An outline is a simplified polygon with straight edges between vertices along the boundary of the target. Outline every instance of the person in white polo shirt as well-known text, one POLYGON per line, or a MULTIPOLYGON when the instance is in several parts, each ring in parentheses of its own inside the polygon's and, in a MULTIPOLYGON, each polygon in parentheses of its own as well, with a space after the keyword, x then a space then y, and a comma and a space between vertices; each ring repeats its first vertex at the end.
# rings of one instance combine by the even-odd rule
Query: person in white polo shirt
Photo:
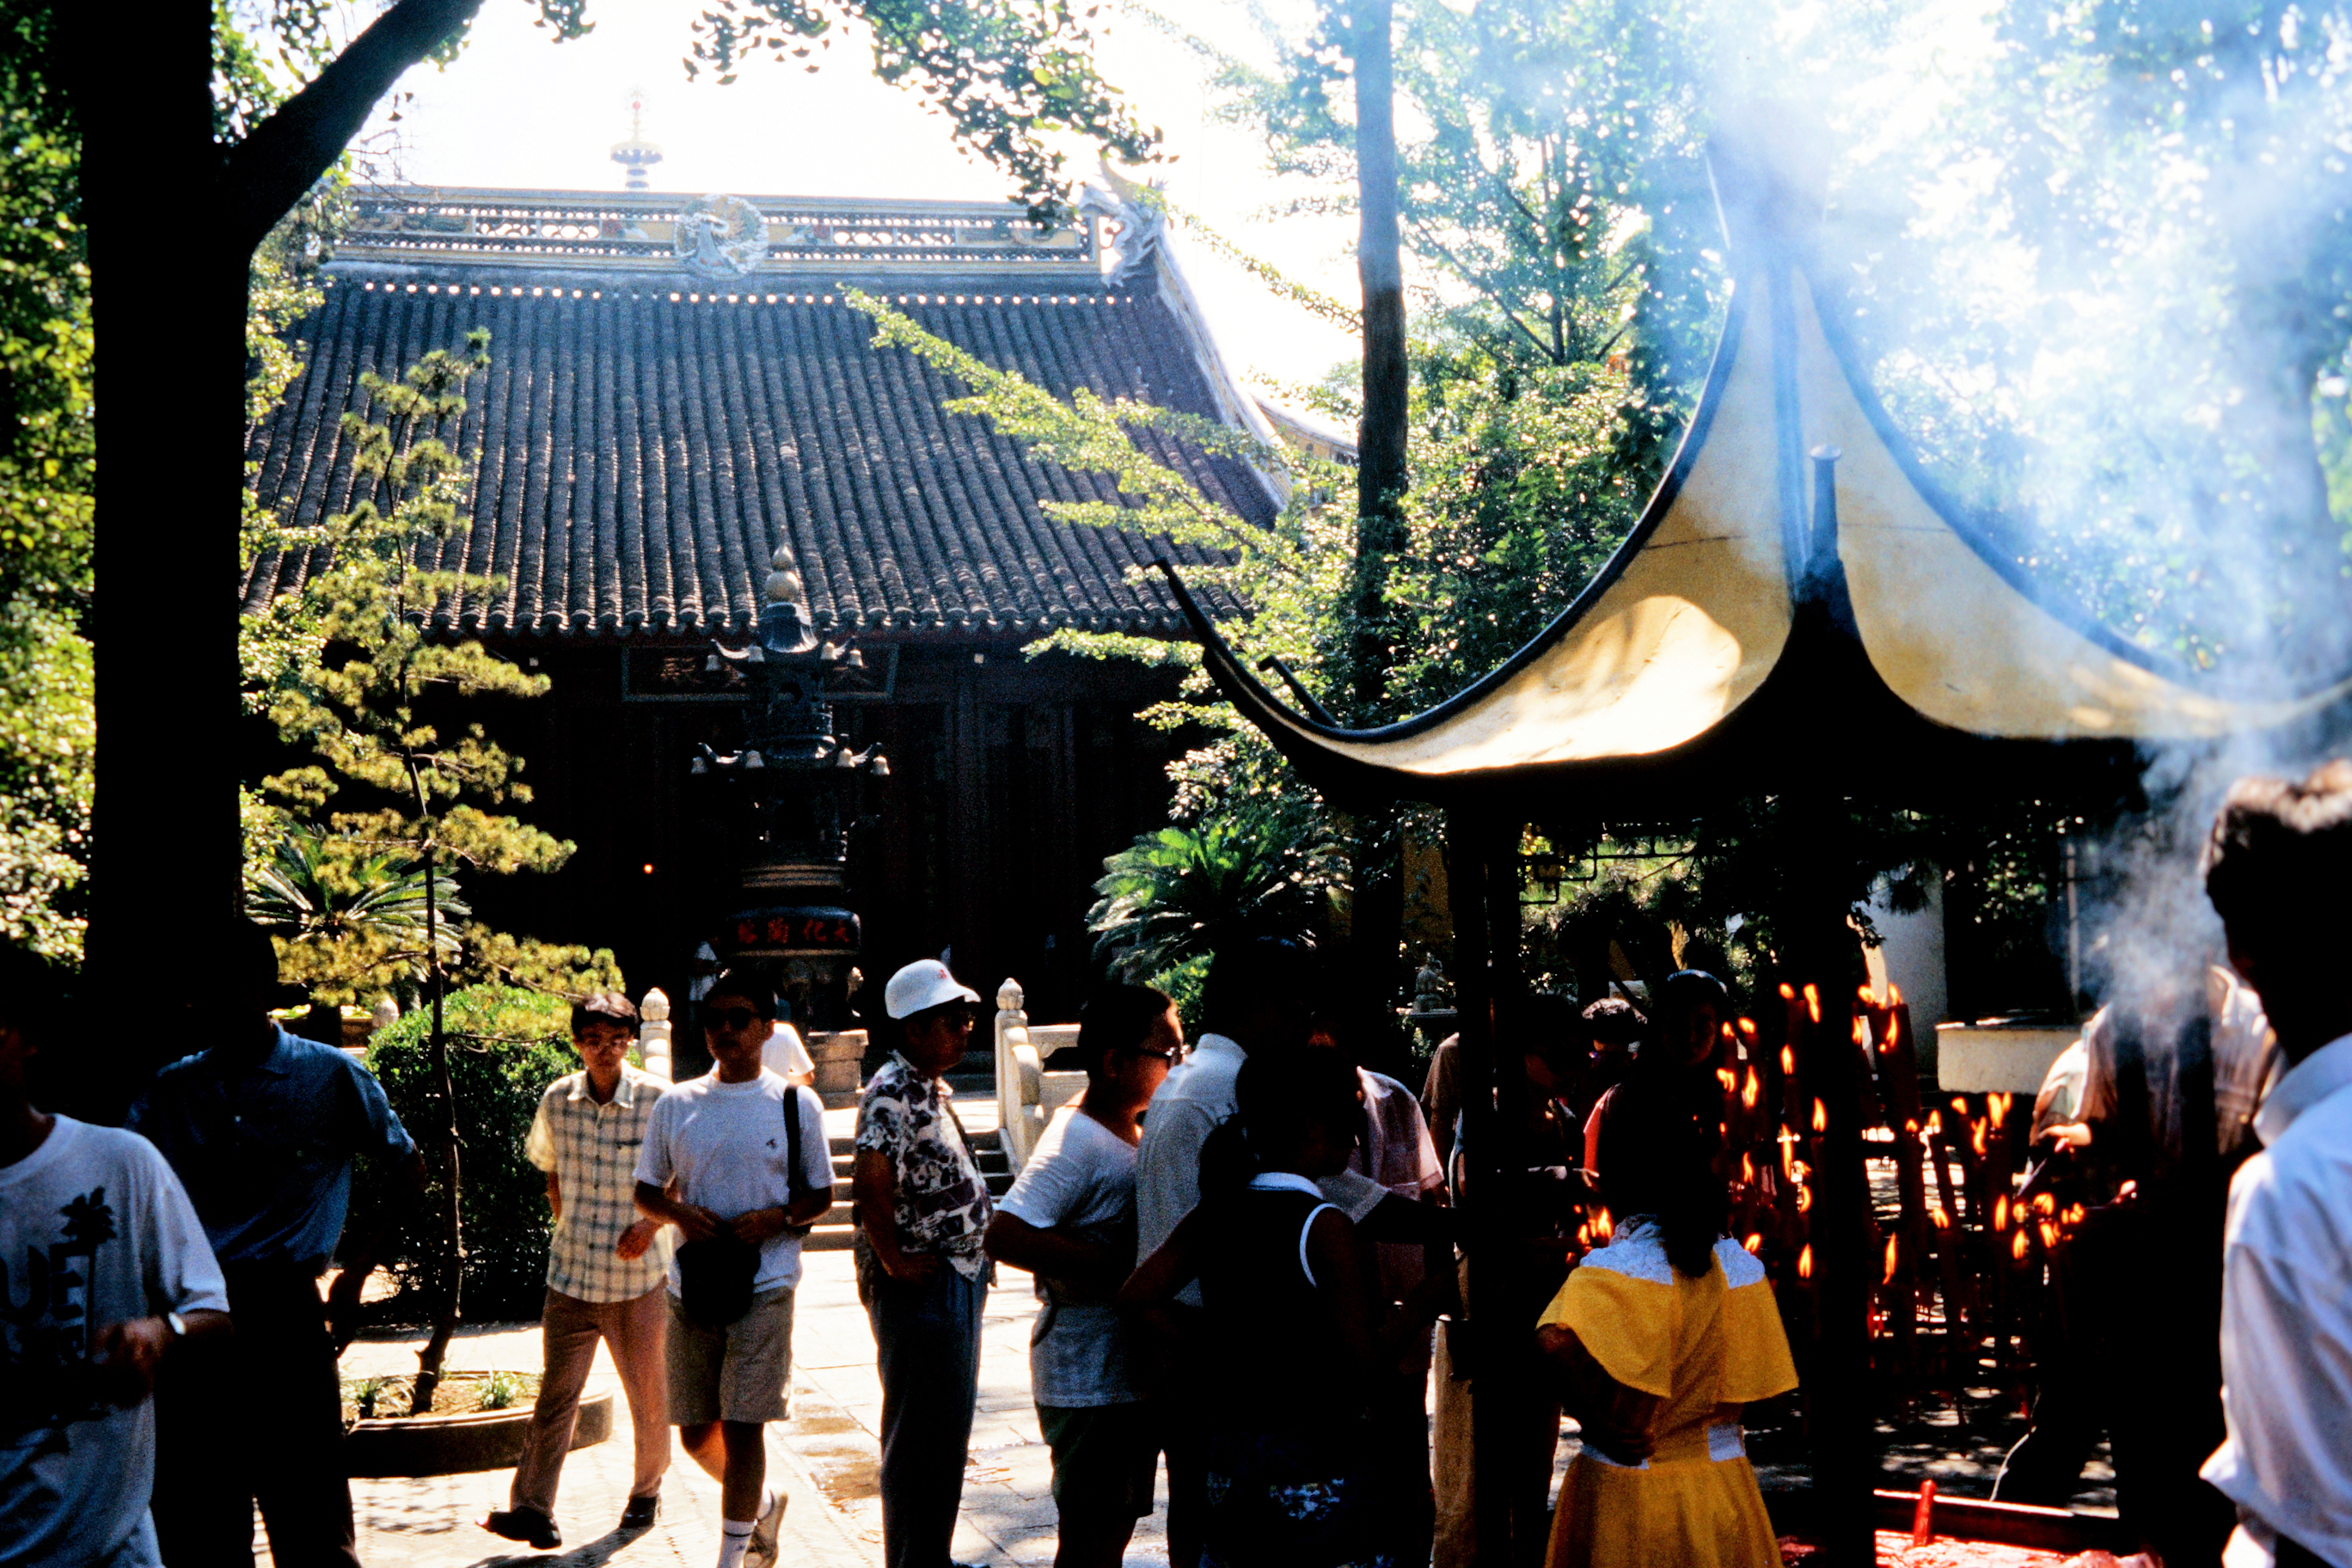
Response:
POLYGON ((763 1426, 786 1415, 794 1292, 802 1276, 802 1236, 833 1204, 831 1163, 819 1098, 761 1067, 761 1057, 774 1017, 774 990, 767 979, 730 971, 717 977, 700 1015, 714 1066, 709 1073, 670 1089, 653 1108, 635 1171, 636 1207, 648 1219, 677 1226, 684 1241, 670 1259, 667 1369, 671 1419, 688 1453, 722 1486, 722 1534, 718 1568, 763 1568, 773 1562, 786 1494, 767 1489, 763 1426))
POLYGON ((2336 760, 2299 782, 2251 776, 2233 784, 2213 826, 2203 858, 2207 892, 2223 923, 2231 964, 2260 996, 2286 1069, 2264 1095, 2252 1121, 2264 1148, 2239 1168, 2231 1184, 2224 1236, 2221 1355, 2226 1438, 2200 1473, 2236 1505, 2240 1522, 2224 1552, 2225 1568, 2352 1568, 2352 997, 2341 968, 2352 932, 2342 898, 2352 879, 2352 763, 2336 760))
POLYGON ((977 1394, 981 1316, 989 1279, 982 1244, 992 1216, 992 1201, 951 1105, 951 1089, 940 1079, 965 1054, 980 997, 954 978, 943 961, 926 960, 900 968, 885 985, 885 1010, 902 1028, 902 1041, 869 1080, 860 1105, 854 1170, 858 1287, 876 1342, 883 1397, 881 1479, 885 1568, 948 1568, 977 1394))

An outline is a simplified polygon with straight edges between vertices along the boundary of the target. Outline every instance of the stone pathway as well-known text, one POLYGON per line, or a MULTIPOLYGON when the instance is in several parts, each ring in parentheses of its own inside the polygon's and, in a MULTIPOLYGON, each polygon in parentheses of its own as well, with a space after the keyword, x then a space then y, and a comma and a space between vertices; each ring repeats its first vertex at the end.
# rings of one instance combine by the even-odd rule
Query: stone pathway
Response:
MULTIPOLYGON (((610 1357, 600 1349, 589 1390, 615 1390, 615 1436, 568 1457, 556 1512, 567 1546, 556 1554, 517 1550, 477 1529, 474 1521, 506 1500, 511 1469, 439 1478, 357 1479, 352 1482, 363 1563, 430 1568, 485 1568, 495 1563, 705 1563, 716 1552, 719 1488, 679 1452, 664 1488, 664 1515, 654 1530, 632 1540, 612 1532, 633 1476, 628 1428, 610 1357)), ((785 1516, 782 1561, 809 1568, 864 1568, 880 1561, 881 1528, 877 1479, 880 1394, 870 1332, 856 1297, 849 1253, 810 1254, 796 1309, 793 1419, 769 1427, 771 1474, 783 1480, 793 1500, 785 1516)), ((1048 1452, 1039 1435, 1029 1393, 1026 1344, 1035 1305, 1025 1275, 1005 1269, 984 1313, 982 1384, 955 1554, 958 1562, 1000 1565, 1050 1564, 1055 1539, 1048 1452)), ((447 1356, 452 1370, 538 1371, 541 1349, 536 1325, 473 1325, 460 1330, 447 1356)), ((353 1344, 341 1363, 346 1377, 412 1371, 422 1333, 370 1337, 353 1344)), ((1127 1562, 1139 1567, 1167 1563, 1161 1513, 1140 1522, 1127 1562)))

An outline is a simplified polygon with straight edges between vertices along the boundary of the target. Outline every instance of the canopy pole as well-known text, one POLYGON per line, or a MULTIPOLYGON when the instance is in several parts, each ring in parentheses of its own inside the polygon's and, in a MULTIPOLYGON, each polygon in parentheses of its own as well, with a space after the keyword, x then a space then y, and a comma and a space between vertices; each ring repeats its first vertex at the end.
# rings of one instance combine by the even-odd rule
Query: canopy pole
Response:
POLYGON ((1813 1464, 1814 1526, 1831 1568, 1864 1568, 1875 1561, 1874 1487, 1876 1466, 1868 1319, 1873 1275, 1868 1239, 1869 1199, 1864 1142, 1860 1052, 1852 1039, 1856 943, 1846 874, 1853 867, 1845 807, 1833 775, 1804 783, 1790 795, 1787 883, 1793 896, 1787 947, 1810 1036, 1798 1047, 1806 1083, 1821 1104, 1823 1123, 1811 1220, 1818 1326, 1807 1391, 1813 1464))
POLYGON ((1501 1359, 1509 1215, 1498 1191, 1502 1176, 1495 1106, 1494 978, 1491 972, 1490 834, 1475 812, 1455 807, 1446 814, 1446 847, 1457 1004, 1465 1179, 1461 1196, 1465 1265, 1464 1316, 1448 1329, 1457 1359, 1466 1347, 1472 1400, 1471 1455, 1475 1527, 1481 1562, 1514 1563, 1508 1474, 1511 1429, 1502 1392, 1510 1379, 1501 1359))
POLYGON ((1490 1055, 1496 1110, 1493 1140, 1496 1174, 1492 1185, 1493 1246, 1482 1285, 1494 1331, 1483 1404, 1498 1409, 1494 1418, 1501 1434, 1490 1481, 1510 1509, 1512 1563, 1538 1562, 1549 1533, 1548 1489, 1531 1494, 1515 1479, 1520 1469, 1509 1445, 1527 1440, 1526 1407, 1535 1394, 1527 1369, 1539 1304, 1528 1301, 1525 1238, 1528 1231, 1528 1086, 1525 1068, 1526 1039, 1519 1035, 1526 992, 1519 896, 1522 823, 1515 816, 1489 827, 1486 892, 1491 1017, 1490 1055))

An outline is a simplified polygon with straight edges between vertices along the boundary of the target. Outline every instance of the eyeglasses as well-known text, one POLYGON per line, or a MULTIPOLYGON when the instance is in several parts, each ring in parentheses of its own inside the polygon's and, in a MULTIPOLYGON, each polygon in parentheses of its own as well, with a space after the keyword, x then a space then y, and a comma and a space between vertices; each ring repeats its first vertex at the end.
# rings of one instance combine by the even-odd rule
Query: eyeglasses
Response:
POLYGON ((1141 1048, 1134 1049, 1122 1054, 1138 1058, 1151 1058, 1172 1064, 1181 1057, 1181 1047, 1164 1050, 1155 1050, 1141 1048))
POLYGON ((704 1016, 703 1026, 706 1030, 716 1030, 722 1027, 739 1031, 750 1028, 754 1023, 762 1019, 762 1016, 751 1009, 739 1007, 707 1012, 704 1016))

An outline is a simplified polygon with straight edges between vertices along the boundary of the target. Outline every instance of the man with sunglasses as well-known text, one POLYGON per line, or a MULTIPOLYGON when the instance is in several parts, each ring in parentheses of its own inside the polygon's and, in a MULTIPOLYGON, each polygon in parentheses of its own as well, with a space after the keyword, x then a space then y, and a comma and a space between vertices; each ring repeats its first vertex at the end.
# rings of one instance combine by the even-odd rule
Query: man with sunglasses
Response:
POLYGON ((954 978, 943 961, 925 960, 901 967, 885 985, 885 1010, 903 1029, 901 1043, 871 1078, 862 1099, 855 1144, 854 1193, 858 1230, 856 1261, 859 1290, 876 1342, 883 1395, 881 1479, 885 1568, 948 1568, 978 1389, 981 1316, 988 1282, 982 1243, 992 1204, 941 1079, 966 1053, 980 996, 954 978))
POLYGON ((687 1453, 722 1487, 719 1568, 766 1568, 775 1558, 786 1493, 767 1487, 764 1424, 786 1418, 794 1294, 803 1274, 802 1235, 833 1203, 831 1162, 818 1096, 763 1068, 761 1054, 773 1027, 775 993, 769 978, 731 969, 717 976, 699 1013, 713 1069, 669 1089, 653 1107, 634 1173, 635 1206, 648 1220, 677 1226, 688 1244, 755 1249, 745 1295, 736 1298, 725 1321, 705 1321, 690 1313, 684 1247, 669 1260, 666 1367, 670 1419, 687 1453))
POLYGON ((1159 1444, 1126 1326, 1111 1299, 1136 1266, 1136 1177, 1141 1114, 1182 1047, 1181 1025, 1171 999, 1149 986, 1116 985, 1103 989, 1083 1008, 1076 1043, 1055 1055, 1054 1067, 1083 1066, 1088 1080, 1080 1100, 1057 1111, 990 1223, 985 1245, 991 1258, 1033 1272, 1041 1306, 1030 1349, 1033 1391, 1042 1431, 1053 1452, 1053 1488, 1059 1524, 1055 1568, 1118 1568, 1137 1520, 1151 1512, 1159 1444))

